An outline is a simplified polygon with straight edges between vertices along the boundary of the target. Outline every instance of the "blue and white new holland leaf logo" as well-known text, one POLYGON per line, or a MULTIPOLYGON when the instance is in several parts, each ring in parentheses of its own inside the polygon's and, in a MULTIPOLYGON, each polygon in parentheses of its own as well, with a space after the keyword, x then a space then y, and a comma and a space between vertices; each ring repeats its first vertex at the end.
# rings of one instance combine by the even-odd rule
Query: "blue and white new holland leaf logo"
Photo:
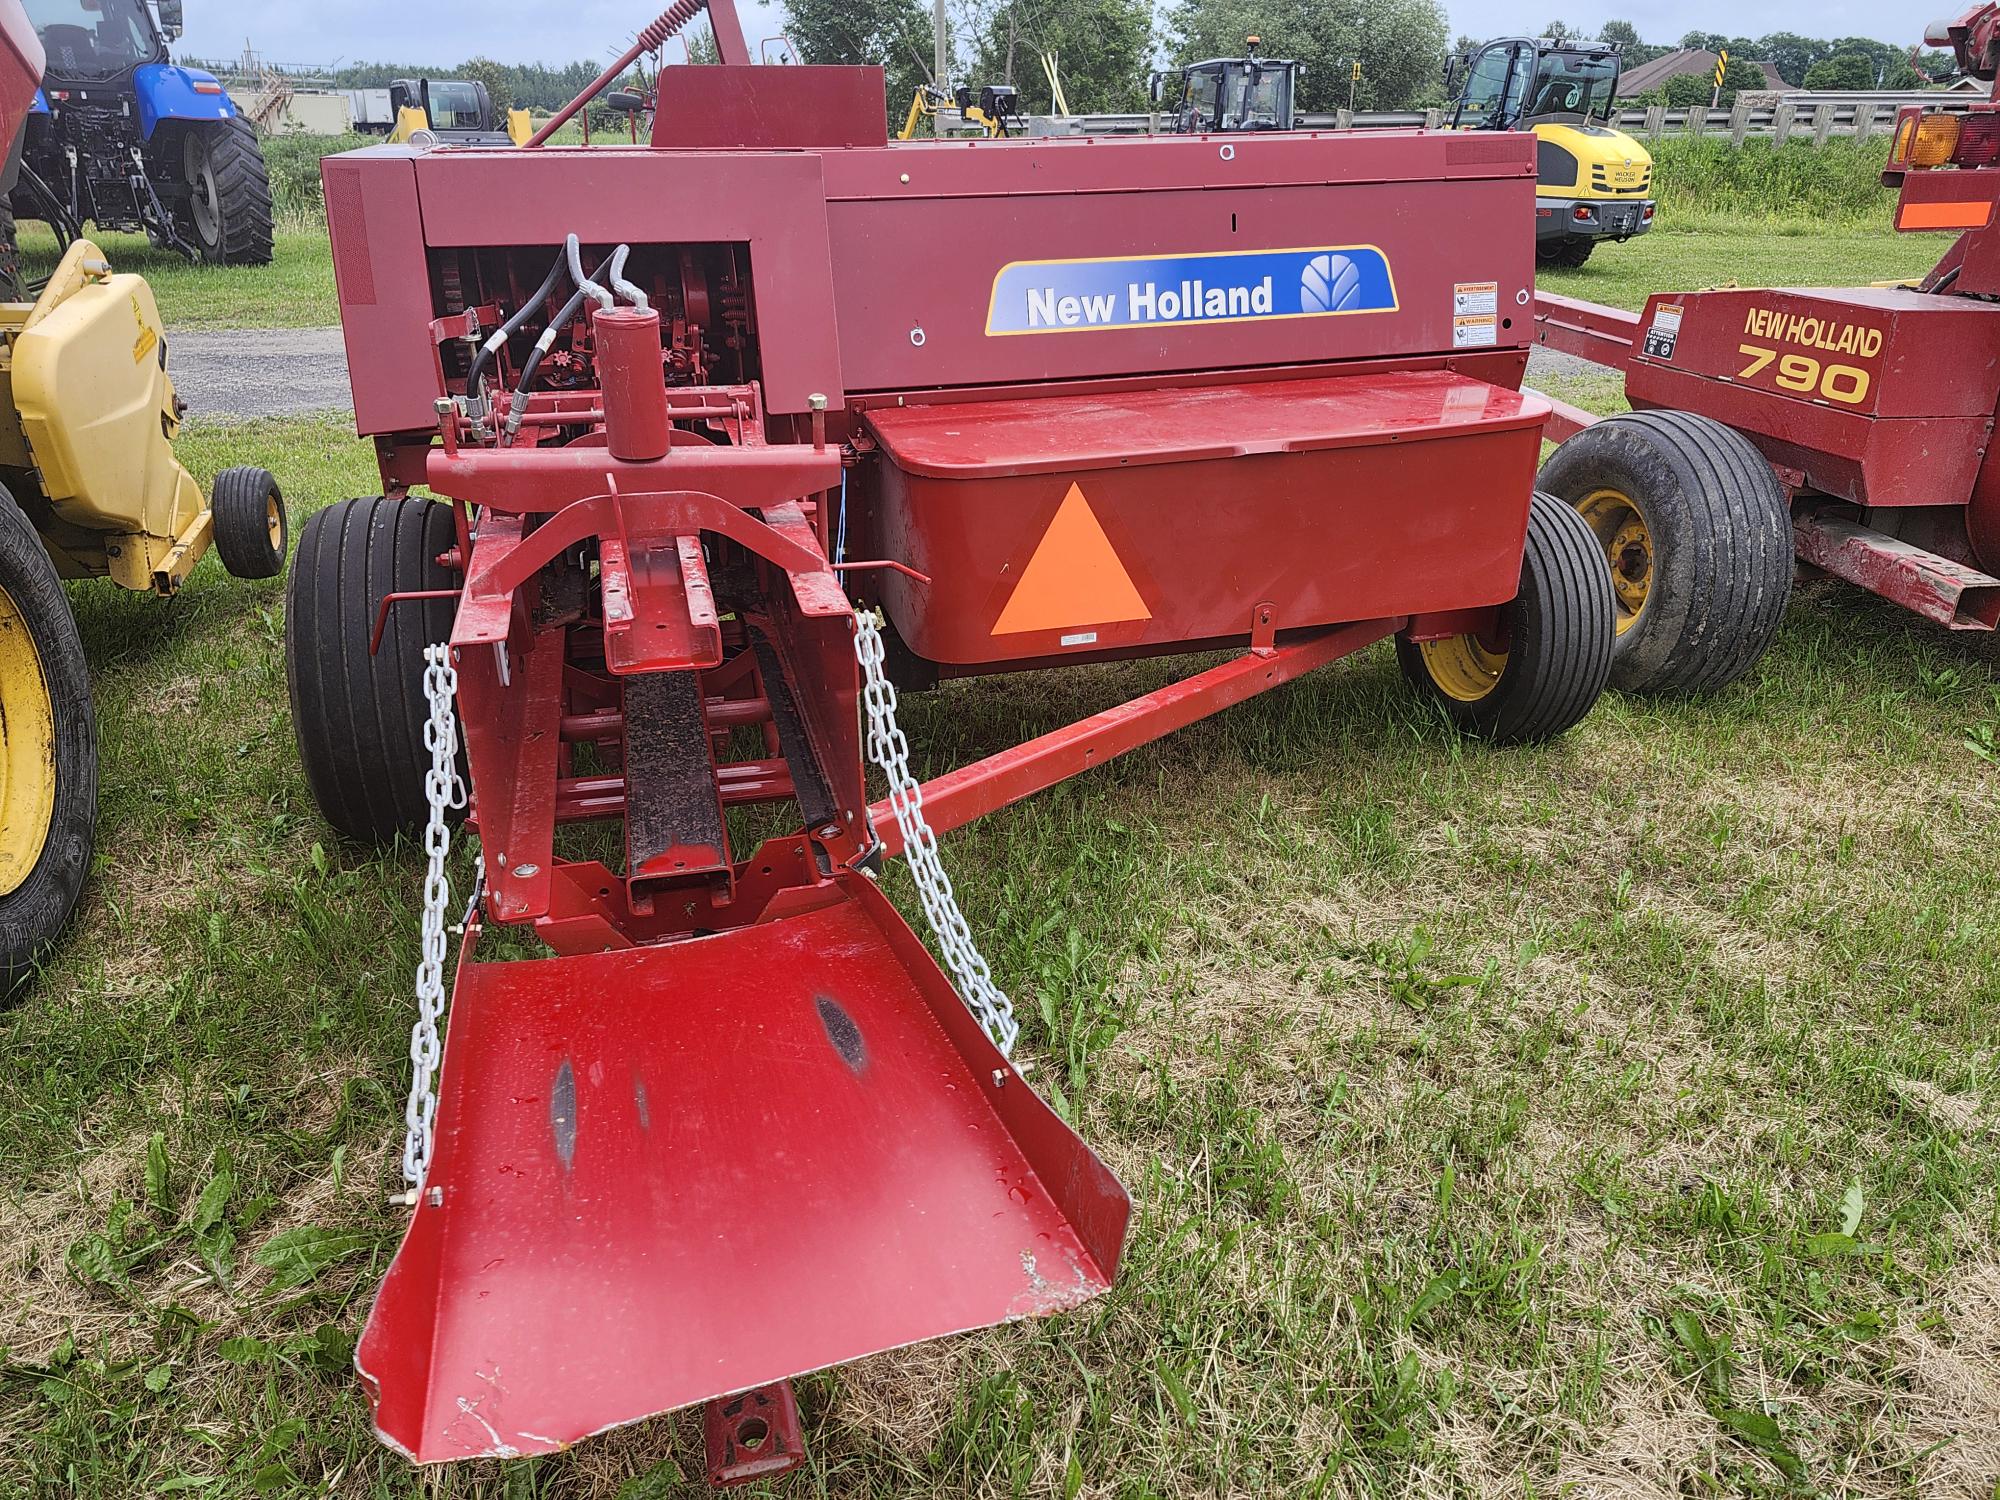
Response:
POLYGON ((1128 258, 1013 262, 995 276, 986 329, 988 336, 1069 332, 1391 312, 1399 307, 1392 272, 1384 252, 1370 245, 1128 258))

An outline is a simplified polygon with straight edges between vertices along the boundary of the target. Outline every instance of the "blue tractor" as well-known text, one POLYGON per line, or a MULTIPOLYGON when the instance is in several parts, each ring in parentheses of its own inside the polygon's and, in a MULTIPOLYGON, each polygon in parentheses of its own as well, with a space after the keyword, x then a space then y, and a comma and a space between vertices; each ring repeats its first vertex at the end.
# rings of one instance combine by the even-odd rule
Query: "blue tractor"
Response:
POLYGON ((7 203, 0 211, 0 285, 19 278, 13 219, 45 220, 63 242, 78 236, 87 222, 103 230, 144 231, 155 245, 176 249, 193 261, 235 265, 266 264, 273 255, 273 213, 267 170, 255 131, 212 74, 172 63, 167 44, 182 33, 182 0, 24 0, 48 58, 42 88, 0 175, 7 203))

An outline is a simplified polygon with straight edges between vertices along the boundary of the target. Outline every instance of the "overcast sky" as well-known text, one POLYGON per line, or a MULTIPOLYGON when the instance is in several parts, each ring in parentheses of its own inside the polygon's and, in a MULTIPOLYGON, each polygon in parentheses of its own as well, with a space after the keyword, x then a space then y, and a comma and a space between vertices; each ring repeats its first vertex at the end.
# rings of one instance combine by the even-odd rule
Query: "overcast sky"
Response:
MULTIPOLYGON (((480 51, 507 61, 567 62, 580 58, 609 60, 661 8, 663 0, 432 0, 338 0, 334 4, 254 0, 187 0, 188 30, 180 48, 203 57, 235 57, 248 41, 270 63, 325 66, 364 59, 454 64, 480 51)), ((1783 29, 1819 36, 1866 35, 1905 45, 1917 44, 1929 15, 1926 5, 1890 0, 1657 0, 1445 0, 1454 32, 1482 36, 1537 29, 1556 18, 1587 28, 1614 17, 1632 20, 1646 41, 1668 43, 1696 29, 1759 35, 1783 29)), ((742 7, 751 38, 778 33, 777 9, 744 3, 742 7)), ((1951 8, 1952 0, 1929 0, 1939 10, 1951 8)))

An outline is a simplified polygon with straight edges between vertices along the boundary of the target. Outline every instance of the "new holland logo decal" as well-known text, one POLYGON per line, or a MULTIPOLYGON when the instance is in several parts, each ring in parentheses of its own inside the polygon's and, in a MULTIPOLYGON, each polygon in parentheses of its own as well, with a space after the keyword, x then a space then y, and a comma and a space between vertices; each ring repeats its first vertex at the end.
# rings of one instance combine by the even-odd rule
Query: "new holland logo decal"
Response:
POLYGON ((1388 257, 1371 245, 1125 258, 1012 262, 1001 269, 994 280, 986 328, 988 336, 1077 332, 1391 312, 1399 307, 1388 257))

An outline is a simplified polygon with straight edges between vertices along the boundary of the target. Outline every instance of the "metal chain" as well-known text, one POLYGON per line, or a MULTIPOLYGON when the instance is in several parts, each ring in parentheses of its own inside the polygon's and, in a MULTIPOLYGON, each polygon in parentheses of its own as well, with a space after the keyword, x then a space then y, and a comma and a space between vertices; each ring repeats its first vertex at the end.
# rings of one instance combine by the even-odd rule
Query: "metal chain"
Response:
POLYGON ((965 1003, 1003 1055, 1010 1056, 1020 1030, 1010 999, 993 981, 988 964, 978 950, 939 855, 936 836, 923 816, 921 790, 909 768, 909 744, 896 719, 897 696, 885 673, 885 646, 875 614, 857 611, 856 651, 863 673, 868 755, 887 777, 891 804, 904 838, 905 851, 929 925, 965 1003))
POLYGON ((459 738, 455 709, 457 677, 447 644, 426 647, 423 686, 430 709, 422 737, 431 757, 424 784, 429 813, 424 838, 427 866, 421 927, 422 953, 415 986, 418 1014, 412 1029, 409 1051, 413 1073, 406 1109, 406 1139, 403 1156, 403 1177, 413 1193, 422 1187, 431 1157, 437 1101, 434 1078, 442 1055, 438 1027, 445 1005, 444 967, 450 886, 444 869, 451 842, 448 813, 465 808, 468 794, 456 767, 459 738))

